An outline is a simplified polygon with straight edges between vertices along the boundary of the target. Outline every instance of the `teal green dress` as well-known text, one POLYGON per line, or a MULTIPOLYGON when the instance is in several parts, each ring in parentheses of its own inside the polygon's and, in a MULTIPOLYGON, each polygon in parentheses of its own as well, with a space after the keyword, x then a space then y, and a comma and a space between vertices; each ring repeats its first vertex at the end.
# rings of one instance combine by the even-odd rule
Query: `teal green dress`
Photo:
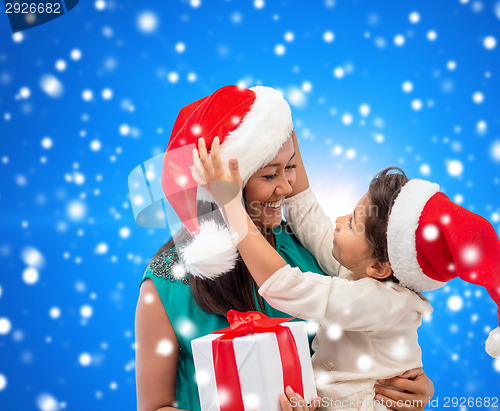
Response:
MULTIPOLYGON (((170 273, 170 268, 181 262, 174 248, 167 250, 149 264, 144 274, 141 284, 146 278, 150 278, 154 284, 173 327, 180 345, 176 384, 176 407, 183 410, 200 411, 200 404, 197 385, 195 378, 195 370, 191 345, 192 340, 229 326, 225 317, 203 311, 194 300, 187 276, 179 280, 170 273)), ((326 275, 321 270, 313 256, 302 246, 285 223, 283 223, 274 229, 276 249, 289 265, 293 267, 298 267, 303 271, 309 271, 326 275)), ((290 317, 289 315, 279 311, 264 302, 268 317, 290 317)))

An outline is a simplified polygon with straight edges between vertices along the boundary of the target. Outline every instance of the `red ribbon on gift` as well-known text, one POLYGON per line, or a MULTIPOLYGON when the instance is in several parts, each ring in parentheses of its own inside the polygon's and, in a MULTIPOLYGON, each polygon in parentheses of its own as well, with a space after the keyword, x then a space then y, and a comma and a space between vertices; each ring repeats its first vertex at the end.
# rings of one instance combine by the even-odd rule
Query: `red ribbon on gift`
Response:
POLYGON ((288 327, 281 326, 280 323, 291 320, 291 318, 270 318, 260 312, 250 311, 242 313, 231 309, 226 315, 231 327, 213 332, 214 334, 224 334, 212 342, 213 359, 220 407, 220 411, 244 411, 244 406, 241 394, 241 388, 233 345, 234 338, 257 333, 267 333, 272 332, 276 334, 282 364, 284 387, 290 386, 304 398, 301 368, 298 352, 292 332, 288 327))

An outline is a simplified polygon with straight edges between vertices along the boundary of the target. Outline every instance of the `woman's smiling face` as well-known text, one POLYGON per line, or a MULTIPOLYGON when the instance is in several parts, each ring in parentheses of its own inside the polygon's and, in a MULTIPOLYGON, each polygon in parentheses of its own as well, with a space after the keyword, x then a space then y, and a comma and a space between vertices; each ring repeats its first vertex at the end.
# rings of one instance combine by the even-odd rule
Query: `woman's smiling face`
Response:
POLYGON ((290 137, 281 148, 276 157, 265 166, 252 175, 249 179, 244 190, 248 213, 258 228, 268 230, 278 226, 281 222, 282 218, 282 207, 284 198, 291 193, 296 178, 295 173, 295 166, 293 141, 290 137))

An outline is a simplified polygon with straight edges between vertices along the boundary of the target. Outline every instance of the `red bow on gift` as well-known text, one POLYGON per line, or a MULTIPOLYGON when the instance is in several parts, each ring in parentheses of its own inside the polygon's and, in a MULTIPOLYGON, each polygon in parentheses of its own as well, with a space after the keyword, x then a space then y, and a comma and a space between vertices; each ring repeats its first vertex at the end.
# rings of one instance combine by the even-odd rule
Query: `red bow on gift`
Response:
POLYGON ((290 386, 303 397, 303 389, 301 367, 295 340, 289 327, 279 325, 294 318, 270 318, 260 312, 250 311, 243 313, 231 309, 226 315, 231 327, 213 332, 213 334, 224 334, 212 342, 212 347, 217 389, 219 396, 220 411, 244 411, 244 407, 241 388, 232 340, 237 337, 259 333, 266 333, 271 332, 276 334, 282 364, 284 388, 290 386))

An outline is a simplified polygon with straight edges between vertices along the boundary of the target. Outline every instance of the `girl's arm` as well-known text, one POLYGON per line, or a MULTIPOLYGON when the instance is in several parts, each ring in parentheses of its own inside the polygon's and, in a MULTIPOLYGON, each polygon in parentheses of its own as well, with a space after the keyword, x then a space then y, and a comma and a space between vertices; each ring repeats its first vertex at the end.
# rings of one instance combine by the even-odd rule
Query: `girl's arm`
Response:
POLYGON ((287 264, 281 256, 263 236, 248 215, 242 203, 242 183, 237 160, 232 158, 229 162, 229 174, 225 169, 219 155, 219 140, 216 136, 211 147, 211 159, 208 155, 204 139, 200 138, 198 142, 199 152, 194 148, 193 153, 193 161, 195 170, 204 177, 215 200, 224 216, 225 221, 233 233, 237 234, 238 240, 238 250, 249 271, 259 287, 275 272, 287 264))
POLYGON ((136 347, 135 353, 136 357, 137 409, 138 411, 175 410, 172 406, 176 399, 176 379, 179 351, 179 345, 175 332, 163 306, 153 281, 147 278, 142 284, 136 310, 135 325, 136 347), (161 341, 169 341, 172 345, 173 350, 168 356, 157 353, 158 345, 161 341))

